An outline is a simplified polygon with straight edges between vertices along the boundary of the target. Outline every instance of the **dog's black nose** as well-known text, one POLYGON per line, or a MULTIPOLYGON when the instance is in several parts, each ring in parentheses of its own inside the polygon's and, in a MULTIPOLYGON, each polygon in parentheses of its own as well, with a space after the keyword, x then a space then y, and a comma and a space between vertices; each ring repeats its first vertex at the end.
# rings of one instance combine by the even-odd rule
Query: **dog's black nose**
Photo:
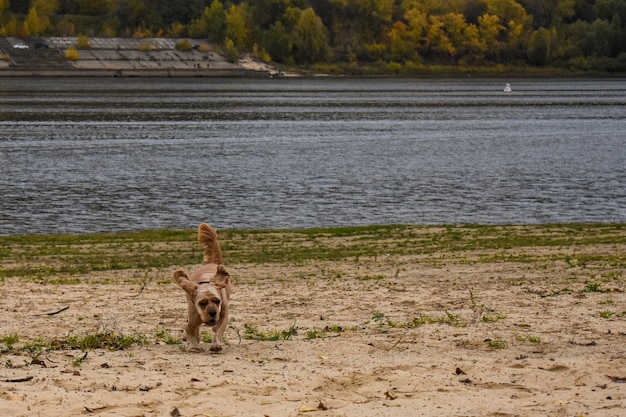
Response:
POLYGON ((216 316, 217 312, 216 310, 209 310, 209 315, 214 318, 216 316))

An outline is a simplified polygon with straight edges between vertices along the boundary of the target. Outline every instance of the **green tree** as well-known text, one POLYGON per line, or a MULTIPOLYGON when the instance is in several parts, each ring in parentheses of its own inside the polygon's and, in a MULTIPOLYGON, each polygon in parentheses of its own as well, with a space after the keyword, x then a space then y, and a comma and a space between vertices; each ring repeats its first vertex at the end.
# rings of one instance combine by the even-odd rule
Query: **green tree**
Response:
POLYGON ((611 55, 615 38, 615 32, 608 21, 600 19, 597 19, 592 22, 582 41, 582 49, 586 57, 603 57, 611 55))
POLYGON ((567 25, 563 25, 556 38, 552 40, 553 49, 552 54, 556 59, 560 59, 567 60, 584 55, 583 47, 584 39, 589 29, 589 23, 582 20, 577 20, 577 21, 567 25))
POLYGON ((282 63, 286 62, 291 52, 291 44, 290 37, 282 23, 278 21, 271 26, 265 33, 265 43, 264 41, 265 48, 274 61, 282 63))
POLYGON ((239 58, 239 52, 233 41, 229 38, 227 38, 224 43, 224 50, 227 61, 235 63, 239 58))
POLYGON ((531 34, 528 46, 528 55, 530 62, 536 65, 544 66, 549 62, 551 49, 551 31, 545 28, 540 28, 531 34))
POLYGON ((49 17, 58 11, 59 4, 59 0, 31 0, 31 7, 36 8, 40 16, 44 16, 49 17))
POLYGON ((109 6, 107 0, 79 0, 79 14, 96 16, 101 15, 106 15, 109 10, 109 6))
POLYGON ((195 37, 205 37, 210 40, 222 45, 226 37, 226 11, 225 11, 222 3, 218 0, 213 0, 210 6, 205 8, 200 18, 192 21, 189 28, 190 36, 195 37))
POLYGON ((312 8, 308 8, 302 12, 299 20, 294 29, 293 38, 293 43, 295 51, 295 58, 298 63, 312 63, 322 61, 326 59, 328 55, 328 37, 326 28, 320 19, 312 8))
POLYGON ((548 28, 554 26, 559 26, 575 14, 575 6, 576 0, 518 0, 518 2, 526 11, 526 13, 532 16, 533 27, 537 29, 541 27, 548 28))
POLYGON ((261 29, 266 30, 276 23, 281 21, 287 9, 291 4, 291 0, 256 0, 249 3, 252 14, 256 23, 261 29))
POLYGON ((420 12, 435 15, 443 15, 449 13, 462 13, 467 6, 467 0, 402 0, 402 9, 405 10, 414 9, 420 12))

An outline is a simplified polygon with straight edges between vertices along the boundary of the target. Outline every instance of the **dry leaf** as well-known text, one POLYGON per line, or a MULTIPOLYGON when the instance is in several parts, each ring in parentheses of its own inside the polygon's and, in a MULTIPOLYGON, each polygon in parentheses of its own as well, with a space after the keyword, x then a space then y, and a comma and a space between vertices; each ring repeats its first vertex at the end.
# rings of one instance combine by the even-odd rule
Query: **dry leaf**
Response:
POLYGON ((311 412, 318 411, 318 408, 314 408, 309 406, 304 405, 300 407, 299 412, 303 412, 301 413, 307 412, 311 412))
POLYGON ((20 396, 9 396, 5 398, 9 401, 24 401, 24 397, 20 396))

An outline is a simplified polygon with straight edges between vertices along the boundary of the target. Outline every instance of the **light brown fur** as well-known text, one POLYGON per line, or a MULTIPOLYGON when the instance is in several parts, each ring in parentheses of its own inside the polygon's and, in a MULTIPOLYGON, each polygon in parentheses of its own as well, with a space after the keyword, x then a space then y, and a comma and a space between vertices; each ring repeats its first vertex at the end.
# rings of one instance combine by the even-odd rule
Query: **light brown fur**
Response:
POLYGON ((186 293, 188 304, 188 321, 185 331, 187 341, 192 349, 201 350, 199 343, 199 330, 202 323, 211 326, 214 334, 210 350, 217 353, 222 350, 223 334, 228 324, 229 304, 231 289, 230 275, 222 265, 222 256, 217 233, 214 228, 202 222, 198 229, 198 241, 204 252, 204 264, 189 277, 181 268, 173 273, 173 279, 186 293))

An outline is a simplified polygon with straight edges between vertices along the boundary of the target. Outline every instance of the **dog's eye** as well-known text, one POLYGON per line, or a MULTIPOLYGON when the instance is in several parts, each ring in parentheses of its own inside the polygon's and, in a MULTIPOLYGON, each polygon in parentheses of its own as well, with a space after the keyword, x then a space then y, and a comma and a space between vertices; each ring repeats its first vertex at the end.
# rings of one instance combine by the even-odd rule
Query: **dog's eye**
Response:
POLYGON ((221 302, 221 300, 217 299, 213 302, 218 306, 219 306, 221 302))
POLYGON ((208 305, 208 301, 201 301, 200 303, 199 301, 199 306, 202 307, 206 307, 208 305))

